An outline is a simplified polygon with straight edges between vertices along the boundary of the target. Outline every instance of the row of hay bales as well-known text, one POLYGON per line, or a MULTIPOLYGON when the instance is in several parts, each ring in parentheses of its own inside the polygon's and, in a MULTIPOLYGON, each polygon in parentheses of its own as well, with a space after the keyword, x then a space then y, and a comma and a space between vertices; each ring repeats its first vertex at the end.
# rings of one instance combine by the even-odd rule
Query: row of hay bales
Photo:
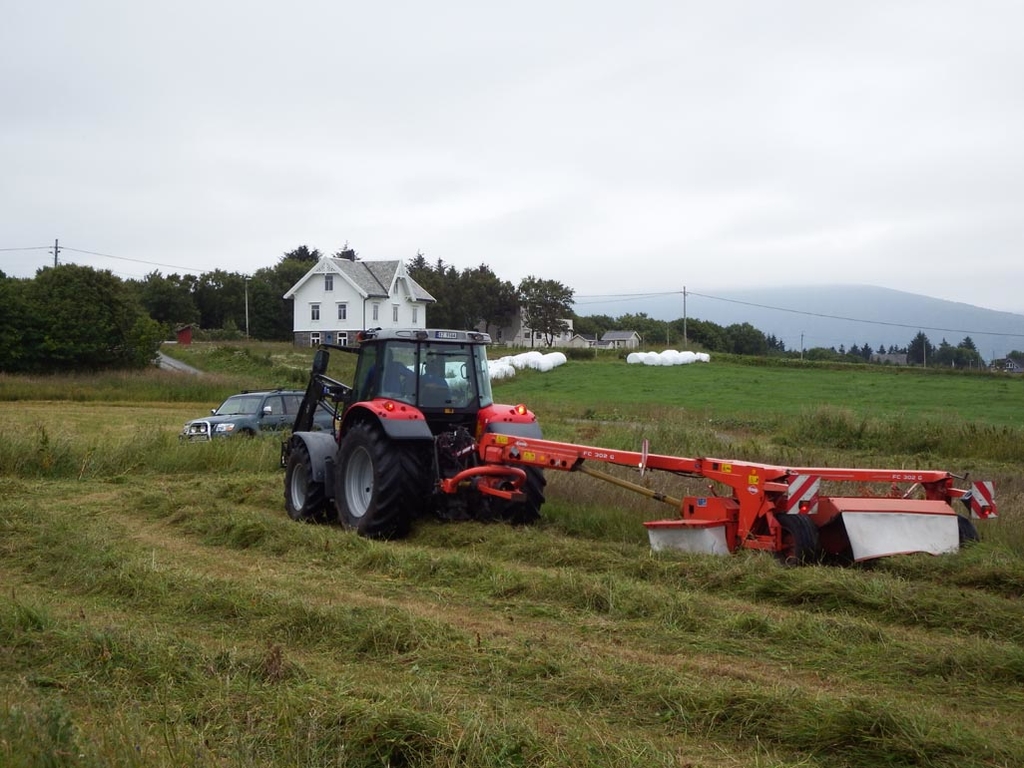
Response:
POLYGON ((531 351, 504 357, 489 361, 490 376, 492 380, 514 377, 516 370, 529 369, 546 372, 565 363, 567 358, 563 352, 555 352, 543 353, 536 351, 531 351))
MULTIPOLYGON (((504 379, 514 376, 517 370, 529 369, 544 372, 550 371, 566 362, 566 354, 557 351, 545 353, 531 350, 527 352, 488 361, 491 380, 504 379)), ((710 362, 710 356, 706 353, 696 353, 689 351, 679 351, 670 349, 659 352, 631 352, 626 359, 627 364, 639 364, 657 366, 675 366, 701 362, 705 363, 710 362)))
POLYGON ((706 353, 696 353, 689 351, 679 351, 670 349, 659 352, 634 352, 629 354, 626 360, 627 364, 639 364, 655 366, 666 366, 685 365, 699 362, 710 363, 710 356, 706 353))

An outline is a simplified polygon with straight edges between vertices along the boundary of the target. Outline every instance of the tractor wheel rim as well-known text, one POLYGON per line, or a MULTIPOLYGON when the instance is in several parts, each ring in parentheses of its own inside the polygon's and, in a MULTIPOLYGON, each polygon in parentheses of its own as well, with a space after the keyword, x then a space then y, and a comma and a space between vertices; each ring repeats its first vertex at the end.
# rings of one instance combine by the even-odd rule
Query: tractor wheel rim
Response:
POLYGON ((308 484, 306 474, 304 468, 296 468, 292 474, 290 487, 291 499, 293 508, 297 510, 304 506, 308 493, 308 484))
POLYGON ((348 461, 345 480, 345 492, 348 509, 352 517, 361 519, 366 513, 373 499, 374 482, 373 477, 373 461, 367 450, 360 447, 353 452, 348 461))

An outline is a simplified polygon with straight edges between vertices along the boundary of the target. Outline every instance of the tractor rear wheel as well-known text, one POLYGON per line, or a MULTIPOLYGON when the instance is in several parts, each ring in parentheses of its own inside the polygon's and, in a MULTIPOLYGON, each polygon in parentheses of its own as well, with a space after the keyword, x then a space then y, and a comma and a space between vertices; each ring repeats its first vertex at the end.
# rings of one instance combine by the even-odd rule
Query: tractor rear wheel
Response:
POLYGON ((822 559, 822 552, 819 540, 818 528, 812 520, 805 515, 795 514, 781 514, 775 517, 782 529, 782 550, 776 554, 784 564, 793 565, 816 563, 822 559))
POLYGON ((335 501, 341 523, 368 538, 388 539, 404 537, 427 497, 422 447, 417 441, 392 441, 380 429, 369 423, 356 423, 343 436, 339 452, 335 501))
POLYGON ((314 481, 311 457, 305 443, 297 442, 291 449, 286 467, 284 490, 285 506, 290 518, 297 521, 318 522, 324 520, 325 506, 325 495, 323 483, 314 481))

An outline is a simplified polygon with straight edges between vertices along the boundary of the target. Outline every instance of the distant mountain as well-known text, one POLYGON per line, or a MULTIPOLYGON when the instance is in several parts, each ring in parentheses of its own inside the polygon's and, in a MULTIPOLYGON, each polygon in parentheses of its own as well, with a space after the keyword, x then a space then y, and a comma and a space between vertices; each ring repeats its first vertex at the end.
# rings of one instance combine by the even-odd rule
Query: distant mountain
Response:
MULTIPOLYGON (((874 286, 860 285, 833 285, 724 291, 708 294, 686 293, 685 317, 706 320, 725 326, 745 322, 783 341, 787 349, 795 350, 819 347, 862 346, 867 343, 876 351, 880 345, 904 347, 922 330, 933 345, 938 346, 943 339, 955 346, 969 335, 985 360, 1004 357, 1010 350, 1024 350, 1024 315, 987 309, 967 304, 874 286)), ((605 314, 613 317, 644 312, 652 318, 669 321, 684 317, 683 296, 679 293, 674 295, 581 304, 575 309, 579 315, 605 314)))

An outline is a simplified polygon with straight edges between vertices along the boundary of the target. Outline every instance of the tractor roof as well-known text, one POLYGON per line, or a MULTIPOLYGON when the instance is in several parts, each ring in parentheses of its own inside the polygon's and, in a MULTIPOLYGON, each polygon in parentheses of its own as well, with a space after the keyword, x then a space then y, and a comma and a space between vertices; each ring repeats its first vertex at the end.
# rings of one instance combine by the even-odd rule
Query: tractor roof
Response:
POLYGON ((393 340, 412 341, 427 341, 438 342, 490 344, 491 340, 489 334, 475 331, 444 329, 386 329, 376 328, 363 331, 357 336, 360 342, 393 340))

